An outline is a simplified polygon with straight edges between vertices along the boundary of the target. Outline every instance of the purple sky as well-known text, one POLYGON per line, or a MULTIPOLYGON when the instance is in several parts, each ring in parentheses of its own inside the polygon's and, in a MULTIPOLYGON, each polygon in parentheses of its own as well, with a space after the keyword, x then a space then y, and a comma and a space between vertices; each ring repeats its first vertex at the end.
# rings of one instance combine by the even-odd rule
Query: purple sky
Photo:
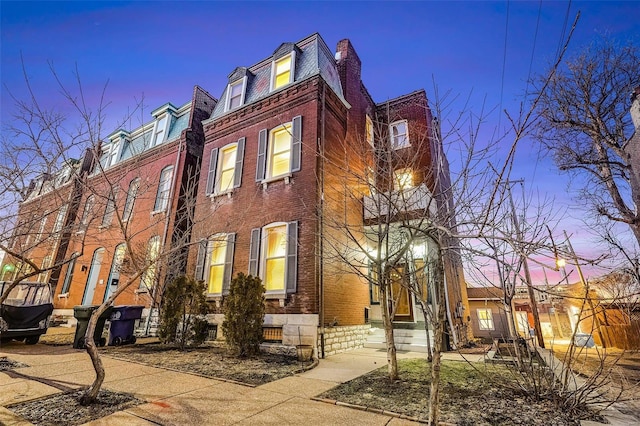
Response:
MULTIPOLYGON (((363 62, 362 77, 375 101, 380 102, 424 87, 432 98, 434 79, 442 93, 448 90, 462 95, 452 109, 462 108, 462 102, 471 91, 471 106, 478 110, 484 100, 487 109, 495 108, 487 126, 496 126, 502 91, 502 108, 515 113, 524 94, 530 67, 534 73, 542 71, 558 51, 566 18, 569 26, 579 9, 582 15, 569 50, 574 51, 602 34, 637 43, 640 32, 640 4, 636 2, 395 2, 165 2, 21 2, 1 1, 1 116, 3 128, 11 119, 14 108, 6 88, 19 98, 25 96, 20 54, 37 93, 44 102, 54 106, 60 100, 47 65, 49 60, 66 83, 72 82, 72 72, 77 64, 89 100, 95 99, 108 80, 106 98, 111 104, 107 111, 107 134, 114 130, 115 123, 144 95, 146 113, 132 127, 150 119, 149 111, 167 102, 179 105, 189 101, 194 84, 198 84, 218 98, 222 92, 229 73, 237 66, 249 66, 270 55, 284 41, 296 41, 318 31, 332 50, 341 38, 350 38, 363 62)), ((558 175, 549 159, 538 160, 531 143, 526 141, 518 154, 517 169, 512 178, 526 178, 527 186, 543 195, 555 196, 558 210, 576 205, 567 194, 568 178, 558 175)), ((575 249, 580 253, 593 248, 587 233, 575 220, 581 216, 571 207, 557 233, 564 228, 573 233, 575 249)))

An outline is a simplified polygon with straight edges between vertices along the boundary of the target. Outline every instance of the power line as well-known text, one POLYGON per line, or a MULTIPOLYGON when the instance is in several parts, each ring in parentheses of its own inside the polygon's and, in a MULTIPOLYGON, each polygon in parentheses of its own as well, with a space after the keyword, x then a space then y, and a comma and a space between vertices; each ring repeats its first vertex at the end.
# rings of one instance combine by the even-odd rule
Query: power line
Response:
POLYGON ((498 132, 500 132, 503 103, 504 85, 505 76, 506 68, 507 44, 508 38, 509 14, 510 7, 510 3, 511 2, 507 1, 507 8, 505 28, 503 56, 501 83, 500 95, 498 128, 498 132))
POLYGON ((531 76, 532 66, 533 65, 535 49, 537 44, 537 39, 541 14, 542 0, 540 0, 539 3, 538 13, 536 22, 536 26, 534 36, 532 49, 531 54, 529 67, 527 76, 525 94, 525 101, 528 96, 528 90, 531 76))
POLYGON ((555 57, 558 58, 563 48, 564 39, 565 39, 566 32, 571 4, 571 0, 569 0, 567 4, 567 8, 561 36, 559 40, 557 49, 555 57))

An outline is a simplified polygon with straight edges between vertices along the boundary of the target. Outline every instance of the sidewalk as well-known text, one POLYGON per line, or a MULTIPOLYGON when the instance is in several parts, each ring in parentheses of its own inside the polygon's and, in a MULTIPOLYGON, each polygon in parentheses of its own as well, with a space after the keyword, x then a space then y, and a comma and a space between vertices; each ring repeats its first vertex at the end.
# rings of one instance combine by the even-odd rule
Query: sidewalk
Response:
MULTIPOLYGON (((410 421, 311 400, 315 396, 339 384, 386 365, 386 353, 380 350, 363 348, 323 359, 315 369, 254 388, 183 373, 102 357, 107 374, 103 388, 115 391, 129 392, 149 402, 88 423, 90 425, 218 425, 229 424, 252 425, 299 425, 309 422, 326 425, 341 424, 391 425, 395 426, 416 424, 410 421)), ((85 351, 72 349, 68 346, 26 345, 14 343, 0 349, 0 356, 8 356, 11 360, 26 363, 29 367, 16 369, 16 375, 9 371, 0 374, 0 425, 30 425, 3 407, 9 404, 29 400, 88 385, 94 380, 94 372, 89 358, 85 351)), ((398 358, 424 357, 419 353, 399 353, 398 358)), ((452 358, 458 354, 446 354, 446 358, 452 358)))

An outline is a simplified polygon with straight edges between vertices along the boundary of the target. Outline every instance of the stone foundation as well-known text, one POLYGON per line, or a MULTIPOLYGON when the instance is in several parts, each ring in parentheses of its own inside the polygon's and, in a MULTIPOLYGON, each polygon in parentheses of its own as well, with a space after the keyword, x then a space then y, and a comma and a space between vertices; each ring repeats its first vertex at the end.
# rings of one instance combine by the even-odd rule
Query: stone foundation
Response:
MULTIPOLYGON (((348 351, 354 349, 364 347, 370 328, 369 324, 364 325, 329 327, 324 327, 324 355, 328 356, 348 351)), ((319 335, 318 348, 321 348, 321 341, 319 335)))

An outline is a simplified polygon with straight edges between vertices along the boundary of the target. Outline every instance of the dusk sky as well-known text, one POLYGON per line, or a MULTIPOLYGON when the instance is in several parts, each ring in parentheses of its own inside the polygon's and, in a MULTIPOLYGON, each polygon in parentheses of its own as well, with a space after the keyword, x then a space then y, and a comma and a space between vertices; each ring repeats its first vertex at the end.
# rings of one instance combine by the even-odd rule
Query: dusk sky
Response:
MULTIPOLYGON (((499 120, 499 109, 506 109, 516 115, 526 92, 528 75, 542 72, 554 58, 578 11, 581 17, 570 45, 570 52, 574 52, 602 35, 609 35, 624 43, 638 43, 640 32, 640 3, 633 2, 308 2, 146 2, 23 2, 1 1, 1 114, 3 135, 15 109, 8 91, 18 98, 26 97, 21 58, 34 89, 45 105, 54 106, 60 99, 48 66, 49 61, 67 84, 74 82, 72 72, 77 65, 89 101, 94 103, 108 81, 105 98, 109 103, 105 137, 138 99, 144 98, 145 116, 132 123, 133 128, 151 119, 149 112, 167 102, 180 106, 190 99, 195 84, 219 98, 235 66, 249 66, 271 55, 282 42, 299 40, 318 31, 332 51, 340 39, 350 38, 362 61, 362 78, 375 101, 380 102, 422 88, 434 99, 434 80, 442 94, 447 91, 460 95, 451 112, 456 113, 471 92, 470 107, 478 112, 484 101, 486 110, 493 110, 486 125, 487 130, 508 123, 504 116, 499 120)), ((513 179, 524 178, 528 189, 556 198, 557 209, 564 212, 565 220, 557 229, 558 235, 566 228, 573 235, 576 251, 586 254, 592 246, 588 233, 578 222, 580 215, 568 191, 569 178, 559 175, 549 159, 539 159, 531 142, 525 141, 518 155, 513 179)))

